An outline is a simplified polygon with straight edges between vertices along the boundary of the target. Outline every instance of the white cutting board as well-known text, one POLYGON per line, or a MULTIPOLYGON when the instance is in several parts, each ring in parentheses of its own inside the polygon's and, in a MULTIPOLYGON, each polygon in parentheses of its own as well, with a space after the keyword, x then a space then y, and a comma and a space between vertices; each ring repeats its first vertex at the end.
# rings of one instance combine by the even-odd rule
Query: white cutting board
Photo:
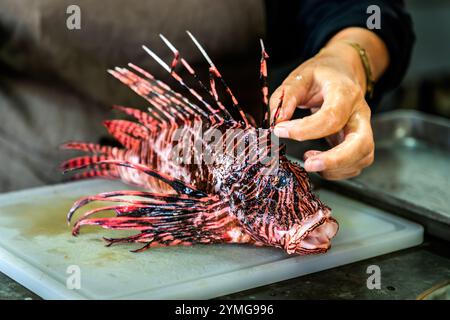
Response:
POLYGON ((0 195, 0 270, 45 299, 198 299, 211 298, 315 272, 420 244, 423 237, 423 228, 418 225, 361 203, 327 191, 320 191, 321 199, 333 209, 333 214, 340 224, 340 231, 333 241, 331 250, 326 254, 314 256, 287 256, 279 249, 253 247, 244 245, 201 245, 190 247, 175 247, 151 249, 141 253, 130 253, 129 249, 135 249, 137 245, 129 244, 104 247, 100 236, 111 235, 111 231, 93 227, 82 230, 78 238, 73 237, 65 221, 66 214, 74 200, 81 196, 112 190, 126 189, 121 183, 98 180, 91 180, 39 188, 0 195), (72 274, 66 273, 71 265, 80 270, 81 289, 68 289, 65 282, 72 274))

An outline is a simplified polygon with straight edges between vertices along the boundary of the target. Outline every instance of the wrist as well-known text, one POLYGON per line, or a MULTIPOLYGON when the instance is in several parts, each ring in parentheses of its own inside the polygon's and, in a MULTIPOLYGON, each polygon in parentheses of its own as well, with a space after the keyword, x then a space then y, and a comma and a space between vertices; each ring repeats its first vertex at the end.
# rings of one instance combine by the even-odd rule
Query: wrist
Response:
POLYGON ((371 31, 363 28, 355 27, 350 27, 340 31, 329 40, 328 45, 340 42, 354 43, 357 44, 366 51, 373 78, 375 81, 379 79, 388 67, 389 63, 389 53, 383 40, 378 35, 371 31))
POLYGON ((340 67, 344 68, 345 72, 361 89, 364 94, 367 89, 367 77, 364 65, 359 54, 358 54, 357 50, 347 43, 343 41, 337 41, 328 44, 319 52, 318 56, 327 57, 331 58, 338 59, 340 67))

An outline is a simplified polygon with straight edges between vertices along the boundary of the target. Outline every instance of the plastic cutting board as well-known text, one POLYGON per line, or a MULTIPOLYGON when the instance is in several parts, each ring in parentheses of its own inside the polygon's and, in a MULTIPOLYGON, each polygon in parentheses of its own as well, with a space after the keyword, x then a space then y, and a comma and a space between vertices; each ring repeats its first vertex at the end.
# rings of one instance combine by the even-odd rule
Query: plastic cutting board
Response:
POLYGON ((107 230, 91 227, 82 230, 78 238, 72 236, 65 220, 65 216, 73 201, 82 196, 113 190, 125 189, 124 184, 100 180, 91 180, 38 188, 0 195, 0 270, 45 299, 200 299, 211 298, 331 268, 420 244, 423 236, 423 230, 421 226, 351 199, 323 190, 319 192, 321 199, 333 209, 333 216, 340 222, 340 231, 333 241, 331 250, 327 254, 311 256, 288 256, 278 249, 253 247, 245 245, 199 245, 191 247, 175 247, 151 249, 141 253, 130 253, 130 249, 136 249, 136 244, 117 245, 109 248, 104 246, 101 237, 114 234, 107 230), (74 268, 80 271, 80 289, 69 289, 66 285, 67 280, 73 273, 74 268))

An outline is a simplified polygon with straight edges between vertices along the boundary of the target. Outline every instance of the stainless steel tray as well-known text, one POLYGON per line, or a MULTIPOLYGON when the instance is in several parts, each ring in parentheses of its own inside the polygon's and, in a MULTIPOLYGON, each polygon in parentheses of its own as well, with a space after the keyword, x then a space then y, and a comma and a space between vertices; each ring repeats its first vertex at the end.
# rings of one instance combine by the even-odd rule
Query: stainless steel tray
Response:
MULTIPOLYGON (((336 191, 349 195, 382 208, 388 209, 409 219, 414 220, 424 225, 428 233, 450 241, 450 121, 444 118, 436 117, 413 111, 394 111, 375 116, 373 120, 373 127, 376 145, 375 161, 373 165, 365 170, 360 176, 344 181, 327 181, 314 177, 314 181, 324 187, 332 188, 336 191)), ((301 158, 305 150, 309 149, 312 145, 297 145, 290 150, 288 144, 288 153, 297 158, 301 158)), ((315 145, 320 149, 324 147, 315 145)))

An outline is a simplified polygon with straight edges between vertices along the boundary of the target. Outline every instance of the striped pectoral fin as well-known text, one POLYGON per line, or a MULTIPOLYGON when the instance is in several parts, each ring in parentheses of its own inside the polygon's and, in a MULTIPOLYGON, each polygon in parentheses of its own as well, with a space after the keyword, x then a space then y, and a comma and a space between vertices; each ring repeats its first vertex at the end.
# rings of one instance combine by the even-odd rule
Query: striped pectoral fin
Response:
POLYGON ((196 234, 195 230, 191 230, 181 221, 172 226, 165 228, 161 225, 160 219, 149 217, 122 217, 100 218, 93 218, 81 220, 76 223, 72 231, 73 235, 77 235, 81 226, 94 225, 107 229, 138 231, 140 232, 130 236, 119 238, 103 238, 106 242, 108 246, 118 243, 145 243, 144 247, 132 251, 136 252, 144 250, 151 247, 159 246, 182 245, 190 245, 196 242, 196 234))
POLYGON ((128 115, 133 117, 135 119, 141 124, 150 130, 156 130, 160 126, 160 122, 156 119, 153 117, 147 112, 142 111, 136 108, 126 107, 117 105, 113 105, 113 109, 120 111, 128 115))
POLYGON ((107 127, 108 131, 112 133, 113 135, 117 132, 125 133, 135 138, 140 139, 146 139, 149 137, 149 133, 148 128, 138 123, 126 120, 118 119, 114 120, 108 120, 104 121, 104 125, 107 127))
POLYGON ((87 170, 81 173, 73 175, 70 179, 71 181, 78 180, 96 178, 98 178, 114 180, 120 179, 120 175, 116 168, 110 168, 94 167, 92 168, 87 170))
POLYGON ((93 201, 121 202, 122 204, 101 207, 85 212, 73 227, 72 235, 78 235, 82 226, 93 225, 107 229, 139 231, 138 234, 122 238, 105 238, 107 244, 136 242, 146 243, 144 247, 135 251, 144 250, 153 246, 188 245, 196 243, 212 243, 225 242, 229 239, 224 237, 224 231, 231 222, 227 204, 219 200, 217 196, 209 196, 198 198, 186 195, 167 195, 150 193, 138 191, 120 191, 105 193, 80 199, 71 210, 68 217, 69 221, 76 210, 93 201), (92 218, 95 214, 107 211, 114 211, 116 216, 110 217, 92 218), (120 198, 129 195, 139 198, 120 198))
POLYGON ((108 246, 121 243, 145 243, 145 245, 131 252, 140 252, 153 247, 182 246, 190 246, 196 244, 206 244, 221 243, 225 241, 216 233, 204 231, 200 234, 198 230, 183 225, 179 225, 167 231, 163 231, 147 230, 138 234, 122 238, 104 238, 108 246))
POLYGON ((65 173, 86 168, 93 165, 99 165, 106 164, 114 166, 119 166, 137 170, 144 173, 169 185, 173 190, 179 194, 184 194, 199 198, 207 196, 206 193, 183 181, 179 179, 177 179, 141 164, 133 163, 127 161, 115 160, 103 160, 103 161, 83 163, 78 166, 71 166, 65 169, 64 172, 65 173))
POLYGON ((73 158, 68 160, 64 162, 60 165, 60 169, 64 171, 67 170, 84 166, 92 166, 97 164, 98 163, 109 159, 108 156, 102 155, 94 155, 90 156, 82 156, 73 158))
MULTIPOLYGON (((152 225, 147 218, 141 218, 117 217, 115 218, 107 218, 87 219, 82 221, 77 227, 78 228, 82 225, 97 225, 107 229, 133 230, 140 231, 138 234, 120 238, 110 238, 104 237, 107 246, 122 243, 146 243, 143 247, 131 251, 138 252, 153 247, 175 246, 180 245, 208 244, 226 242, 219 232, 210 231, 195 227, 186 222, 180 222, 166 228, 161 227, 156 224, 152 225)), ((78 234, 79 230, 74 229, 73 234, 78 234)))
POLYGON ((105 242, 108 247, 114 244, 125 243, 145 243, 145 245, 135 250, 131 250, 131 252, 140 252, 153 247, 175 246, 180 245, 188 246, 193 245, 193 243, 188 236, 181 239, 171 235, 163 234, 157 234, 149 232, 144 232, 129 237, 121 238, 108 238, 104 237, 105 242))
POLYGON ((95 154, 112 155, 118 153, 119 148, 110 146, 102 145, 94 143, 75 141, 72 141, 62 144, 60 148, 66 150, 75 150, 82 151, 95 154))
POLYGON ((120 177, 119 173, 116 166, 112 166, 101 162, 110 159, 114 159, 108 155, 99 154, 95 154, 90 156, 82 156, 73 158, 68 160, 64 162, 60 165, 61 170, 65 171, 82 166, 89 166, 89 169, 74 175, 69 179, 76 180, 90 178, 95 178, 99 177, 107 179, 119 179, 120 177))
POLYGON ((147 128, 137 123, 129 121, 123 120, 107 120, 103 122, 105 126, 111 135, 121 144, 128 149, 135 149, 139 147, 142 141, 148 137, 148 133, 147 128))

